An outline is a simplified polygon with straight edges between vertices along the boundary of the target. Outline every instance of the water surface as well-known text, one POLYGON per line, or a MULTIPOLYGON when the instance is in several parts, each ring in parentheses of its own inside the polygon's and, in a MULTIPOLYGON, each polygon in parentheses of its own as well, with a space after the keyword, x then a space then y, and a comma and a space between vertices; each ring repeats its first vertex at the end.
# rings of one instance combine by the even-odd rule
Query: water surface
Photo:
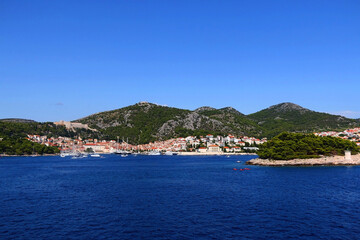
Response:
POLYGON ((75 159, 55 157, 22 157, 0 158, 0 239, 357 239, 360 234, 360 167, 262 167, 250 166, 248 171, 234 171, 233 168, 245 168, 244 162, 254 156, 232 156, 228 158, 220 156, 131 156, 125 158, 115 155, 108 155, 101 159, 95 158, 75 159))

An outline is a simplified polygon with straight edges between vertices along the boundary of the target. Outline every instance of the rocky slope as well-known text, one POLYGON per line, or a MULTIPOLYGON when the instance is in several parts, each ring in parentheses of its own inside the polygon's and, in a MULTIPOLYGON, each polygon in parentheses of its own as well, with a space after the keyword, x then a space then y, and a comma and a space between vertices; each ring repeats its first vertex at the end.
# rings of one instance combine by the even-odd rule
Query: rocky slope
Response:
POLYGON ((123 108, 111 111, 99 113, 75 121, 85 123, 92 127, 97 129, 107 136, 114 139, 117 135, 129 138, 131 142, 140 143, 177 136, 195 135, 211 133, 216 134, 256 135, 261 134, 261 128, 254 122, 246 118, 243 114, 232 108, 215 109, 208 107, 203 107, 193 111, 182 109, 167 107, 145 102, 143 102, 123 108))
POLYGON ((323 113, 315 112, 292 103, 282 103, 249 115, 245 115, 231 107, 227 107, 219 109, 206 106, 197 109, 193 111, 163 106, 145 102, 141 102, 134 105, 110 111, 98 113, 75 121, 87 124, 91 127, 99 130, 103 137, 115 140, 117 136, 128 138, 131 143, 143 143, 156 140, 161 140, 172 137, 194 135, 202 135, 210 133, 215 134, 229 134, 273 137, 283 131, 298 132, 311 132, 315 131, 343 129, 359 126, 359 121, 354 119, 350 119, 340 116, 323 113))
POLYGON ((359 122, 358 120, 346 118, 342 116, 312 111, 292 103, 281 103, 247 116, 249 118, 265 129, 266 129, 265 134, 270 137, 274 136, 283 131, 298 132, 312 132, 316 131, 339 130, 359 126, 359 122))

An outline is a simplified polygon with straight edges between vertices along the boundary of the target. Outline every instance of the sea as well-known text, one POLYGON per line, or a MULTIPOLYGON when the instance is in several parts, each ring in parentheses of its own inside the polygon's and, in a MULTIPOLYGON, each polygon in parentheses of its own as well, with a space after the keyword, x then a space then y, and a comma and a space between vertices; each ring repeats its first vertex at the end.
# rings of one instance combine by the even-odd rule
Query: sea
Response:
POLYGON ((103 158, 92 158, 72 159, 68 157, 62 158, 58 156, 36 157, 0 157, 0 239, 174 239, 360 239, 360 166, 346 167, 274 167, 246 166, 245 162, 257 156, 135 156, 103 155, 103 158))

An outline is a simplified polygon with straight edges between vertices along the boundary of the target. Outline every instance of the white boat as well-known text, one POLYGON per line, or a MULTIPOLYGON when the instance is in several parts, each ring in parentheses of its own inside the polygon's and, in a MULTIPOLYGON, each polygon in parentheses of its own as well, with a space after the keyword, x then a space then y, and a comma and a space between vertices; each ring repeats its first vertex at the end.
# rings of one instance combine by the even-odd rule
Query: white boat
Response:
POLYGON ((178 153, 177 152, 167 151, 163 154, 165 155, 169 155, 167 156, 174 155, 178 155, 178 153))
POLYGON ((151 151, 147 153, 149 154, 147 155, 153 155, 151 156, 160 155, 162 154, 158 151, 151 151))
POLYGON ((63 157, 70 156, 68 152, 61 152, 60 155, 60 157, 63 157))
POLYGON ((118 150, 118 149, 112 153, 115 154, 121 154, 119 155, 124 154, 125 154, 129 155, 133 153, 132 152, 124 150, 118 150))
POLYGON ((72 157, 76 157, 78 158, 82 156, 82 154, 78 151, 77 150, 75 146, 73 146, 71 151, 61 151, 60 156, 61 157, 65 157, 69 156, 72 157))
POLYGON ((121 150, 117 147, 119 147, 119 137, 117 137, 117 142, 116 149, 113 153, 113 154, 128 155, 133 154, 129 151, 123 150, 121 150))
POLYGON ((101 157, 101 155, 99 154, 92 154, 89 156, 94 157, 101 157))
POLYGON ((81 155, 81 153, 79 152, 61 152, 60 157, 69 157, 67 156, 72 157, 80 157, 81 155))

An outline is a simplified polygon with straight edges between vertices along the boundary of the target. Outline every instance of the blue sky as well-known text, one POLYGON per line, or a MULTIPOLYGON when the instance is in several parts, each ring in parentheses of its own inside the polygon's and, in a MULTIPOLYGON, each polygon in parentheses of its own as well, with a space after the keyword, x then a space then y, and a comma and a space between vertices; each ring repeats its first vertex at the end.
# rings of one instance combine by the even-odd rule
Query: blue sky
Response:
POLYGON ((231 106, 246 114, 252 113, 281 102, 292 102, 316 111, 342 114, 349 117, 360 118, 359 90, 360 86, 360 1, 299 0, 269 1, 210 1, 206 0, 156 1, 9 1, 0 1, 0 118, 17 117, 41 121, 74 120, 97 112, 119 108, 141 101, 147 101, 180 108, 193 109, 202 106, 222 107, 231 106))

